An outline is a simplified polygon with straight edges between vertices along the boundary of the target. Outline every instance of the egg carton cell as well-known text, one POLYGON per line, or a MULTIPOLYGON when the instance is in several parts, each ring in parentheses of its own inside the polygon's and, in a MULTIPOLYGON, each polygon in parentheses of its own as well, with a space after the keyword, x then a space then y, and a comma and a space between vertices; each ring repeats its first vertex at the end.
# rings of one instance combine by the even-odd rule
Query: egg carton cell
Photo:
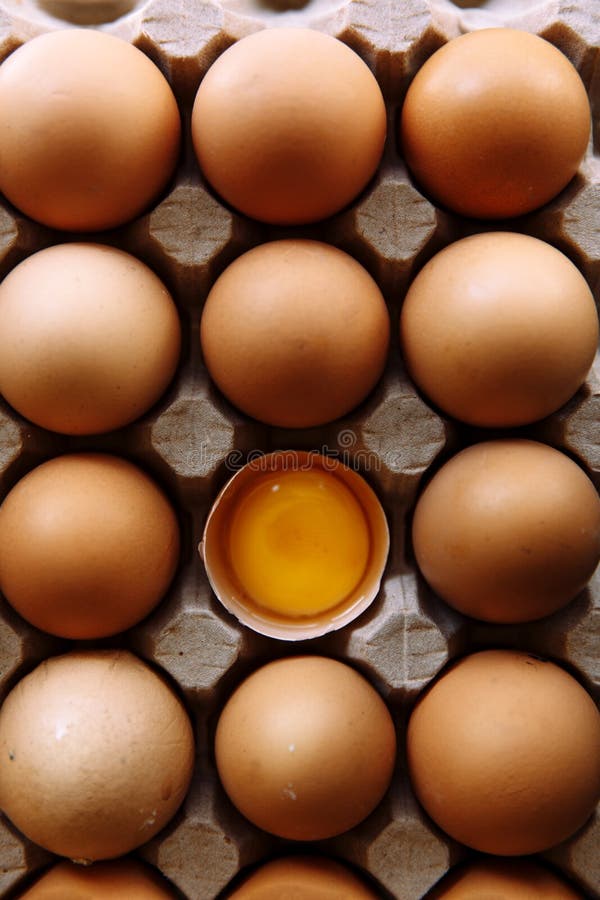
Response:
POLYGON ((1 602, 0 629, 0 696, 4 698, 13 685, 34 665, 48 656, 58 652, 63 644, 59 640, 41 632, 27 623, 11 609, 3 598, 1 602))
POLYGON ((34 873, 52 860, 51 854, 30 842, 25 842, 20 834, 3 818, 0 822, 0 895, 4 897, 9 896, 17 885, 22 882, 24 873, 34 873))
POLYGON ((450 20, 454 31, 452 35, 482 28, 510 27, 539 34, 555 44, 577 64, 587 52, 597 50, 597 40, 598 16, 592 5, 583 0, 573 3, 562 0, 431 0, 431 5, 438 15, 450 20))
POLYGON ((597 630, 600 613, 599 574, 596 573, 586 588, 565 608, 536 623, 527 623, 518 626, 508 625, 493 626, 471 619, 466 625, 465 641, 468 646, 492 646, 495 641, 501 642, 502 646, 529 651, 555 659, 573 667, 578 676, 593 695, 597 694, 600 680, 597 663, 597 630))
MULTIPOLYGON (((404 167, 395 159, 397 149, 393 146, 388 149, 389 163, 378 177, 375 183, 341 219, 332 230, 334 239, 339 233, 352 236, 359 250, 365 257, 374 276, 393 304, 397 306, 415 272, 415 268, 423 257, 440 243, 444 230, 444 217, 413 185, 404 167), (386 223, 394 223, 392 227, 382 227, 382 216, 386 223)), ((393 116, 388 129, 388 143, 393 143, 393 116)))
MULTIPOLYGON (((255 238, 255 231, 245 219, 226 209, 200 183, 191 180, 195 174, 190 173, 190 181, 176 184, 170 194, 146 217, 135 225, 129 240, 132 244, 154 247, 164 260, 163 265, 179 297, 189 300, 191 311, 196 309, 222 268, 242 252, 255 238), (181 234, 186 233, 189 239, 183 244, 181 234)), ((181 168, 186 172, 192 167, 184 162, 181 168)))
POLYGON ((598 897, 598 886, 600 875, 597 850, 598 840, 600 836, 600 823, 597 811, 576 837, 544 853, 544 858, 556 865, 562 872, 567 872, 593 897, 598 897))
POLYGON ((354 628, 345 643, 345 655, 369 668, 378 681, 387 688, 398 703, 411 702, 426 685, 465 644, 465 624, 457 614, 446 606, 439 607, 426 587, 418 583, 412 571, 401 575, 390 576, 384 581, 379 613, 372 615, 366 614, 354 628))
POLYGON ((198 571, 200 562, 195 560, 182 573, 170 594, 151 617, 134 631, 131 636, 132 647, 141 655, 151 660, 169 673, 187 695, 196 698, 211 692, 240 655, 242 644, 241 630, 234 621, 229 622, 214 608, 206 578, 198 571))
MULTIPOLYGON (((151 425, 150 440, 154 452, 172 472, 182 486, 194 486, 193 497, 216 495, 216 487, 250 451, 265 449, 266 443, 263 426, 243 417, 219 396, 204 372, 188 372, 178 386, 172 402, 157 415, 151 425)), ((193 338, 199 343, 196 329, 193 338)))
POLYGON ((552 416, 537 424, 535 430, 536 436, 541 440, 563 449, 581 461, 587 469, 592 480, 598 485, 600 470, 600 451, 598 437, 598 423, 600 411, 600 357, 597 353, 590 373, 586 382, 573 398, 552 416))
POLYGON ((424 897, 433 885, 453 866, 461 860, 464 852, 458 845, 435 828, 422 812, 408 785, 396 782, 391 792, 392 819, 366 847, 365 868, 375 874, 379 883, 387 889, 393 897, 399 900, 410 900, 414 897, 424 897))
POLYGON ((560 198, 535 215, 535 227, 542 238, 555 243, 575 261, 587 279, 598 303, 600 295, 600 252, 594 236, 600 226, 600 156, 588 154, 579 174, 574 181, 563 193, 560 198))
POLYGON ((184 805, 183 816, 161 839, 148 844, 142 851, 144 858, 163 872, 169 871, 177 874, 176 884, 187 897, 217 897, 225 885, 229 884, 239 870, 272 852, 274 841, 256 829, 248 829, 237 812, 224 803, 216 785, 216 773, 205 766, 201 778, 194 782, 184 805), (212 864, 207 867, 208 859, 212 864))
POLYGON ((3 197, 0 201, 0 269, 3 278, 15 266, 17 262, 34 252, 43 248, 50 243, 51 239, 46 229, 22 215, 11 206, 3 197))
MULTIPOLYGON (((417 571, 410 543, 411 518, 418 495, 430 473, 462 447, 493 435, 463 426, 434 410, 408 379, 399 356, 397 318, 407 288, 421 267, 444 246, 469 234, 497 229, 497 224, 465 219, 437 206, 420 190, 402 159, 396 133, 400 108, 412 77, 434 50, 464 31, 502 24, 541 34, 566 53, 580 73, 591 99, 594 136, 577 177, 545 208, 501 225, 553 243, 575 262, 600 301, 598 222, 600 97, 597 64, 599 15, 594 2, 499 0, 412 0, 401 4, 388 0, 212 0, 194 5, 180 0, 100 0, 85 4, 76 0, 1 0, 0 5, 0 59, 38 33, 87 23, 132 42, 157 64, 175 92, 183 124, 181 152, 172 179, 149 209, 134 221, 92 238, 135 254, 159 275, 173 294, 183 326, 182 357, 174 381, 157 404, 136 422, 106 436, 72 438, 43 431, 0 401, 0 494, 3 498, 20 477, 46 458, 78 450, 97 450, 124 455, 156 477, 177 507, 183 534, 181 562, 171 588, 153 614, 126 633, 100 645, 125 647, 169 674, 177 684, 192 715, 198 740, 198 759, 192 788, 174 821, 138 852, 190 900, 218 900, 235 878, 263 860, 299 850, 296 844, 267 834, 246 821, 227 798, 216 773, 213 745, 217 716, 233 689, 258 666, 283 656, 316 653, 346 661, 364 675, 385 698, 397 725, 399 753, 396 771, 384 800, 365 821, 341 836, 306 845, 306 850, 344 860, 373 878, 382 898, 421 900, 448 870, 473 854, 441 832, 419 806, 407 780, 403 746, 408 715, 421 692, 453 659, 478 649, 498 646, 525 650, 559 661, 597 696, 600 678, 597 649, 600 584, 597 576, 571 604, 549 618, 523 626, 490 626, 458 614, 434 594, 417 571), (236 41, 265 27, 305 25, 339 38, 355 50, 376 75, 386 101, 388 133, 383 159, 376 175, 352 204, 327 220, 310 226, 280 227, 256 223, 224 204, 198 170, 189 131, 194 92, 211 64, 236 41), (269 240, 298 237, 326 241, 355 256, 378 282, 392 316, 391 348, 383 378, 361 405, 336 422, 306 431, 269 428, 237 411, 209 380, 200 352, 199 327, 201 309, 216 278, 242 253, 269 240), (229 477, 252 455, 289 448, 328 453, 357 469, 380 496, 391 531, 391 548, 379 595, 367 612, 341 631, 295 645, 263 637, 238 624, 213 595, 197 551, 210 506, 229 477)), ((552 417, 509 434, 545 441, 575 457, 598 484, 600 461, 598 434, 599 369, 597 360, 583 388, 552 417)), ((0 695, 43 659, 74 646, 43 634, 22 621, 2 598, 0 608, 0 695)), ((0 274, 4 277, 20 260, 49 245, 82 238, 33 223, 4 200, 0 201, 0 274)), ((597 814, 577 834, 542 856, 592 898, 600 895, 597 814)), ((9 900, 52 859, 0 817, 0 896, 9 900)))

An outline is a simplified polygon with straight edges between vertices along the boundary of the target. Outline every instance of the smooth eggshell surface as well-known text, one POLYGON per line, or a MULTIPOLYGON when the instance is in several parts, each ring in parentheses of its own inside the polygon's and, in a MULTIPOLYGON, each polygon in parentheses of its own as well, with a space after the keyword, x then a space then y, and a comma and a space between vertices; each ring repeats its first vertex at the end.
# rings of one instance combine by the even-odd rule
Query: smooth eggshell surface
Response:
POLYGON ((52 852, 81 862, 121 856, 149 840, 172 818, 187 792, 194 763, 194 740, 190 720, 180 700, 162 678, 128 651, 76 651, 46 660, 12 689, 0 711, 0 808, 28 838, 52 852))
POLYGON ((427 900, 584 900, 584 895, 547 869, 535 862, 528 860, 493 859, 489 858, 470 863, 451 871, 427 896, 427 900))
POLYGON ((363 820, 381 800, 391 780, 395 761, 396 745, 394 725, 384 702, 371 685, 349 666, 328 658, 311 656, 280 659, 257 670, 238 687, 223 709, 217 727, 215 742, 216 761, 223 787, 234 804, 250 821, 269 832, 291 840, 318 840, 339 834, 363 820))
POLYGON ((45 225, 69 231, 95 231, 115 227, 136 217, 155 199, 172 175, 178 157, 181 126, 177 103, 166 79, 148 57, 128 42, 95 30, 62 29, 35 37, 10 55, 0 68, 0 190, 22 212, 45 225))
POLYGON ((570 60, 548 41, 527 32, 505 28, 476 30, 450 41, 430 57, 419 70, 409 88, 402 111, 400 132, 401 150, 418 183, 433 199, 457 213, 478 218, 507 218, 535 210, 556 196, 574 176, 586 151, 590 133, 590 107, 584 85, 570 60))
POLYGON ((402 353, 409 373, 421 390, 446 413, 466 423, 487 427, 507 427, 530 423, 552 413, 568 401, 585 380, 593 361, 598 341, 598 319, 594 298, 583 276, 568 258, 549 244, 527 235, 492 231, 456 241, 432 258, 413 281, 401 308, 400 329, 402 353))
POLYGON ((134 858, 114 861, 96 863, 92 866, 76 865, 70 862, 62 862, 54 866, 23 893, 19 895, 19 900, 176 900, 176 896, 159 874, 134 858))
POLYGON ((377 900, 378 895, 348 868, 333 860, 325 858, 300 856, 274 860, 261 866, 228 895, 226 900, 281 900, 288 897, 294 900, 377 900))
POLYGON ((432 587, 450 605, 469 616, 491 622, 510 623, 529 621, 546 616, 567 604, 586 585, 600 559, 600 499, 591 480, 569 457, 546 445, 528 440, 508 439, 475 444, 456 455, 437 472, 417 501, 412 528, 413 548, 421 572, 432 587))
POLYGON ((600 715, 591 697, 573 677, 557 665, 529 654, 507 650, 490 650, 469 655, 450 666, 417 702, 409 721, 407 736, 407 756, 410 778, 417 797, 434 821, 453 838, 479 851, 501 855, 526 855, 547 849, 573 835, 588 819, 600 797, 600 715))
POLYGON ((355 198, 374 174, 382 154, 386 133, 385 103, 375 77, 359 56, 342 42, 315 30, 300 28, 270 28, 243 38, 223 53, 207 72, 198 90, 192 115, 192 134, 197 158, 205 177, 226 202, 252 218, 275 224, 294 224, 314 222, 334 214, 355 198))
POLYGON ((72 435, 105 432, 121 427, 145 413, 162 394, 176 372, 181 340, 178 313, 169 292, 153 272, 137 259, 117 249, 94 244, 64 244, 40 251, 19 264, 0 285, 0 392, 19 413, 44 428, 72 435))
POLYGON ((264 244, 242 255, 221 274, 208 295, 201 321, 201 345, 208 372, 229 400, 247 414, 267 424, 289 428, 309 427, 324 424, 347 413, 361 402, 382 376, 389 342, 389 315, 381 292, 369 273, 351 256, 329 245, 310 240, 283 240, 264 244))
POLYGON ((8 601, 23 617, 40 629, 70 639, 87 639, 108 636, 127 629, 145 617, 162 598, 171 581, 179 558, 179 527, 174 510, 162 491, 141 469, 122 459, 110 455, 82 453, 57 457, 35 468, 16 484, 0 505, 0 588, 8 601))

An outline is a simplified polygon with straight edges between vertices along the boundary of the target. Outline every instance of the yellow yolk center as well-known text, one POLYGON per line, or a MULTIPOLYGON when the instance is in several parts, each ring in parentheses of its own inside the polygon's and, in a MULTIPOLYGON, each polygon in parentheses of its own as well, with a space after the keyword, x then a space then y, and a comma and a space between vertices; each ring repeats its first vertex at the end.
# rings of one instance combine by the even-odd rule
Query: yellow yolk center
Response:
POLYGON ((367 567, 370 549, 370 534, 367 520, 360 504, 346 485, 333 474, 320 470, 278 472, 259 475, 241 494, 231 515, 228 538, 230 561, 234 573, 248 597, 259 606, 288 617, 302 617, 320 614, 341 604, 358 585, 367 567))

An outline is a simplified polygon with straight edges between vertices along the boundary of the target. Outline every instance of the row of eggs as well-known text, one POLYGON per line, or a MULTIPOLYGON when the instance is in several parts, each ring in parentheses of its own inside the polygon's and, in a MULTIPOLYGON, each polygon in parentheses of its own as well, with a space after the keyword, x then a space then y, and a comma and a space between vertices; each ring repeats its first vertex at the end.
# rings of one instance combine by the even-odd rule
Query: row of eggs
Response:
MULTIPOLYGON (((507 232, 491 232, 458 240, 433 257, 416 276, 403 302, 400 320, 401 350, 409 372, 431 402, 458 420, 485 427, 507 427, 533 422, 559 409, 582 385, 593 362, 598 339, 598 318, 592 293, 576 267, 559 250, 533 237, 507 232)), ((0 285, 0 392, 17 411, 41 427, 68 434, 92 434, 119 428, 143 414, 157 401, 172 380, 180 358, 181 330, 177 309, 164 284, 143 263, 120 250, 96 244, 73 243, 54 246, 35 253, 13 269, 0 285)), ((368 395, 382 375, 389 349, 390 323, 385 301, 375 281, 357 261, 339 249, 317 241, 290 239, 262 244, 243 254, 225 269, 210 291, 202 313, 200 336, 204 361, 215 383, 235 406, 264 424, 300 429, 325 424, 350 412, 368 395)))
MULTIPOLYGON (((295 897, 305 900, 381 900, 382 894, 351 869, 331 858, 298 854, 269 861, 236 880, 236 884, 219 896, 219 900, 279 900, 295 897)), ((547 868, 531 860, 500 860, 487 859, 455 868, 427 896, 427 900, 479 900, 492 896, 507 900, 571 900, 582 900, 582 894, 547 868)), ((125 895, 130 900, 175 900, 175 896, 166 883, 153 871, 136 860, 126 859, 85 868, 66 862, 57 864, 35 882, 34 886, 19 895, 18 900, 62 900, 75 895, 80 900, 111 900, 125 895)))
MULTIPOLYGON (((600 500, 591 480, 574 460, 547 445, 524 439, 503 439, 472 445, 443 464, 419 496, 412 520, 412 544, 418 567, 437 595, 464 614, 488 622, 511 623, 537 620, 565 606, 585 587, 600 559, 600 500)), ((287 640, 311 638, 345 626, 363 612, 377 596, 389 549, 389 533, 384 508, 361 475, 336 459, 311 452, 281 451, 257 457, 232 477, 213 504, 199 549, 216 596, 238 619, 260 633, 287 640)), ((99 453, 73 453, 54 458, 33 469, 11 489, 0 506, 0 587, 5 598, 28 622, 49 633, 71 639, 96 639, 122 632, 144 619, 166 594, 180 559, 180 530, 176 513, 162 490, 147 474, 126 459, 99 453)))
MULTIPOLYGON (((166 186, 178 161, 181 129, 180 114, 171 87, 155 65, 134 46, 99 31, 59 30, 33 39, 10 55, 0 68, 0 189, 16 207, 38 222, 68 231, 98 231, 125 223, 143 212, 166 186)), ((264 29, 237 42, 219 57, 201 81, 194 105, 191 127, 195 151, 205 177, 224 200, 249 217, 277 225, 317 222, 345 208, 369 182, 381 161, 386 135, 386 108, 378 83, 362 59, 342 42, 316 31, 298 28, 264 29)), ((482 218, 506 218, 537 209, 558 194, 574 176, 586 152, 590 131, 590 108, 584 85, 568 59, 551 44, 536 36, 510 29, 491 29, 464 35, 441 48, 421 68, 409 88, 398 129, 403 152, 420 185, 438 201, 460 214, 482 218)))
MULTIPOLYGON (((0 709, 0 806, 22 833, 51 852, 85 863, 118 857, 143 844, 161 830, 182 804, 194 773, 195 741, 188 711, 164 677, 127 651, 76 651, 48 659, 17 683, 0 709)), ((600 715, 592 699, 575 678, 558 665, 523 652, 489 649, 455 660, 418 699, 405 730, 408 777, 419 800, 434 822, 455 840, 485 853, 512 856, 543 851, 573 835, 591 815, 600 795, 600 715)), ((361 673, 344 663, 325 656, 294 656, 272 661, 251 673, 234 691, 219 714, 214 737, 214 757, 221 784, 232 803, 251 823, 278 837, 297 842, 317 841, 338 835, 362 822, 382 801, 397 765, 397 723, 379 693, 361 673)))

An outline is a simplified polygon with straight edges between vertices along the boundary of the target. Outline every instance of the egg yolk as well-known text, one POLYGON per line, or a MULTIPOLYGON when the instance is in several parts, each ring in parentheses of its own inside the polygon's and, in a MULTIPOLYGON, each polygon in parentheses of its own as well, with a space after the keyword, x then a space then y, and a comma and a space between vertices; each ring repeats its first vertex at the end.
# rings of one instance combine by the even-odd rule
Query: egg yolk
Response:
POLYGON ((358 585, 366 569, 370 551, 370 531, 363 509, 353 494, 339 478, 329 472, 308 470, 260 474, 240 495, 229 522, 228 544, 231 567, 247 596, 258 606, 288 617, 298 618, 323 613, 341 604, 358 585))

